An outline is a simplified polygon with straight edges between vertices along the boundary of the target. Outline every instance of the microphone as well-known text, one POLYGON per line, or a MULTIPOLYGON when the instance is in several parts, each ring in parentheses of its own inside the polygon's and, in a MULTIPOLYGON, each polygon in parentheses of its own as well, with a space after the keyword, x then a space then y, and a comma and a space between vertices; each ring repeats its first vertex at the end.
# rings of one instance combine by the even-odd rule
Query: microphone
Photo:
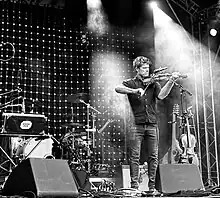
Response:
POLYGON ((161 68, 155 69, 153 73, 155 74, 162 71, 166 70, 168 67, 162 67, 164 68, 159 67, 161 68))
POLYGON ((185 74, 179 74, 178 77, 181 78, 187 78, 189 76, 185 74))
POLYGON ((178 73, 180 72, 174 72, 170 75, 172 76, 173 75, 177 78, 187 78, 188 76, 189 75, 178 73))

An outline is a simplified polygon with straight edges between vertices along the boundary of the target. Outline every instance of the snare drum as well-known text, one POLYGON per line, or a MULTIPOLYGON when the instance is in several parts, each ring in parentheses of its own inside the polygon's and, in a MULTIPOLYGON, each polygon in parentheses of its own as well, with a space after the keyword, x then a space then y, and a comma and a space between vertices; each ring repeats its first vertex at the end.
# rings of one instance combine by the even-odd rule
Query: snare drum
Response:
POLYGON ((54 156, 52 155, 53 141, 51 138, 42 139, 36 138, 30 138, 26 140, 25 140, 23 144, 19 147, 16 153, 17 156, 22 156, 23 158, 27 158, 31 157, 40 158, 54 159, 54 156))

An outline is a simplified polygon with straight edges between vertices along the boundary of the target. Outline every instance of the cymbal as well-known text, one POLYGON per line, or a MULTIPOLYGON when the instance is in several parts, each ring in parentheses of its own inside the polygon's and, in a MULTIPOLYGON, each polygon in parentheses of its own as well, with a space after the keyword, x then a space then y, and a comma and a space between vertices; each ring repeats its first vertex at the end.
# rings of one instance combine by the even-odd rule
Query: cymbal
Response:
POLYGON ((66 123, 60 126, 63 127, 72 127, 81 126, 85 126, 83 124, 79 123, 66 123))
POLYGON ((82 99, 84 101, 88 100, 88 94, 86 93, 77 93, 75 94, 67 96, 69 97, 67 98, 68 102, 75 103, 80 103, 82 99))

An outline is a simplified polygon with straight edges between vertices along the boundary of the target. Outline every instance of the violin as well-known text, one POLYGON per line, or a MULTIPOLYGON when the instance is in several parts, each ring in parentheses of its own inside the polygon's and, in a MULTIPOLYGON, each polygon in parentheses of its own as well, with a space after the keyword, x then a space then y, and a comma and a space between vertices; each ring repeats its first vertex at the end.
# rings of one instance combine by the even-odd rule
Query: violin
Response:
POLYGON ((188 161, 186 161, 187 163, 199 165, 198 158, 195 152, 196 143, 197 143, 196 139, 194 135, 190 133, 190 128, 188 116, 186 116, 186 127, 187 129, 185 134, 184 134, 180 137, 181 143, 183 147, 184 152, 183 150, 182 156, 188 161))
POLYGON ((150 84, 156 81, 167 80, 168 80, 169 77, 173 75, 169 73, 161 73, 159 74, 153 74, 148 78, 143 79, 143 83, 146 85, 150 84))
POLYGON ((144 93, 145 93, 149 86, 151 84, 156 81, 165 80, 169 79, 167 78, 173 75, 169 73, 159 73, 157 74, 153 74, 149 77, 151 78, 147 78, 143 79, 144 86, 145 84, 146 86, 144 89, 144 93))

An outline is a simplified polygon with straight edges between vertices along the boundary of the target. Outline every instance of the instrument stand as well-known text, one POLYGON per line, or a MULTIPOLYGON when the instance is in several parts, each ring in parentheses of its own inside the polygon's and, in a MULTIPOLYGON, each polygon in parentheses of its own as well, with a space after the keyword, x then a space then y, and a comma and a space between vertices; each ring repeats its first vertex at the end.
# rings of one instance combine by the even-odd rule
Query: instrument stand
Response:
MULTIPOLYGON (((186 133, 185 131, 186 123, 187 125, 186 121, 187 117, 186 119, 187 113, 183 106, 184 106, 183 100, 186 94, 187 93, 189 93, 181 86, 183 85, 178 84, 178 86, 180 89, 180 101, 181 117, 180 115, 181 119, 181 122, 180 127, 182 131, 182 135, 186 133)), ((187 161, 190 161, 186 155, 185 157, 182 153, 180 156, 180 163, 187 163, 187 161)), ((187 142, 189 142, 188 135, 187 137, 187 142)), ((176 81, 175 83, 177 84, 176 81)), ((189 95, 191 95, 190 93, 189 95)))
MULTIPOLYGON (((187 90, 183 88, 183 86, 175 82, 174 82, 180 89, 180 103, 182 115, 181 116, 181 122, 180 127, 182 131, 182 137, 185 133, 187 137, 186 143, 189 144, 190 140, 187 134, 190 134, 189 119, 189 117, 192 117, 192 113, 193 112, 189 111, 191 108, 184 107, 183 99, 186 95, 187 93, 190 96, 192 96, 192 93, 187 90), (187 131, 185 131, 185 129, 187 126, 187 131), (190 116, 189 114, 190 112, 190 116), (186 133, 187 132, 189 133, 186 133)), ((186 151, 186 153, 182 153, 180 157, 180 162, 178 163, 187 163, 192 164, 193 162, 193 160, 198 154, 193 153, 186 151)), ((197 164, 199 164, 198 161, 197 164)), ((195 132, 196 134, 196 131, 195 132)))

